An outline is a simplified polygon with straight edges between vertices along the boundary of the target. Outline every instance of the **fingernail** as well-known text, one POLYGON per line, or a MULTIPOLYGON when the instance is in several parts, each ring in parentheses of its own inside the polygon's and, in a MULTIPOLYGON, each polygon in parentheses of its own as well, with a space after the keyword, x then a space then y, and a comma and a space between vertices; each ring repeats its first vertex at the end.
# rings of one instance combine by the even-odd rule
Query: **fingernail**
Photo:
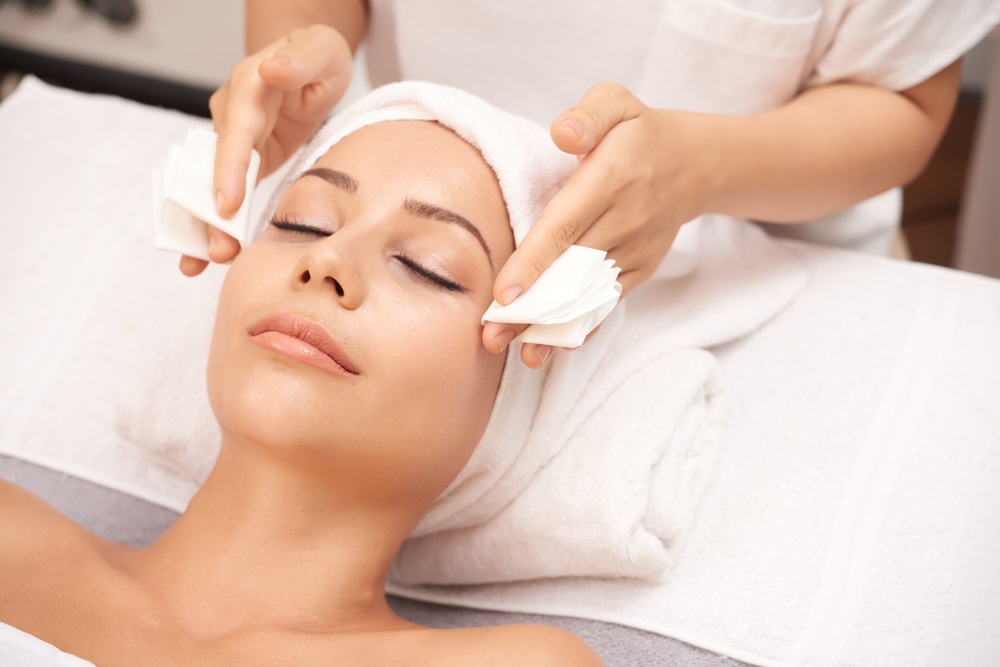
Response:
POLYGON ((548 345, 540 345, 535 348, 535 352, 540 361, 540 365, 544 365, 547 360, 550 356, 552 352, 552 347, 548 345))
POLYGON ((586 133, 584 126, 577 120, 569 117, 568 119, 562 120, 561 123, 571 128, 577 136, 580 141, 584 140, 586 133))
POLYGON ((503 301, 503 306, 509 305, 522 291, 520 286, 515 285, 505 289, 501 294, 503 301))
POLYGON ((278 57, 276 58, 271 58, 272 61, 277 63, 285 67, 290 66, 292 61, 286 57, 278 57))
POLYGON ((221 212, 222 207, 223 207, 227 200, 227 198, 225 194, 222 190, 218 190, 216 198, 217 202, 217 211, 221 212))
POLYGON ((210 257, 218 247, 219 243, 216 235, 210 233, 208 241, 208 251, 210 257))
POLYGON ((500 352, 502 352, 516 335, 513 329, 506 329, 495 337, 500 352))

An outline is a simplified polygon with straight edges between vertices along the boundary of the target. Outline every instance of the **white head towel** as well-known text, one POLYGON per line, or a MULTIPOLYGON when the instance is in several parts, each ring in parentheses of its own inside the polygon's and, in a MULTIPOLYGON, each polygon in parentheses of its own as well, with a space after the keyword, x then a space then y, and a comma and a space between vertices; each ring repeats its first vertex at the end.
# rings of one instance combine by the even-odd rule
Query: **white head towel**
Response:
POLYGON ((436 121, 449 128, 480 151, 497 176, 507 207, 515 243, 519 244, 540 215, 545 205, 566 181, 576 165, 575 158, 558 150, 549 138, 547 132, 532 121, 502 111, 479 98, 463 91, 437 84, 410 81, 391 84, 375 90, 330 119, 298 154, 287 177, 275 192, 259 224, 266 225, 278 202, 297 175, 304 171, 344 137, 366 126, 386 121, 409 120, 436 121))

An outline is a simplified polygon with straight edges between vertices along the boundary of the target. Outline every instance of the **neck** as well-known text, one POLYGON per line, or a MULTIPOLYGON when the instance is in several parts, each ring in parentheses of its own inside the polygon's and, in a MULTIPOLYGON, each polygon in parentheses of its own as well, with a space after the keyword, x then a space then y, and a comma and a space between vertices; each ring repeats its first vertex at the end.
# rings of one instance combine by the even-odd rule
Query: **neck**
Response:
POLYGON ((384 597, 384 582, 390 563, 423 508, 419 501, 407 507, 342 493, 329 470, 310 462, 290 460, 280 454, 225 437, 215 468, 178 521, 154 545, 131 556, 131 568, 157 598, 193 628, 212 628, 212 634, 224 634, 244 628, 264 626, 293 628, 308 632, 378 629, 409 625, 390 612, 384 597))

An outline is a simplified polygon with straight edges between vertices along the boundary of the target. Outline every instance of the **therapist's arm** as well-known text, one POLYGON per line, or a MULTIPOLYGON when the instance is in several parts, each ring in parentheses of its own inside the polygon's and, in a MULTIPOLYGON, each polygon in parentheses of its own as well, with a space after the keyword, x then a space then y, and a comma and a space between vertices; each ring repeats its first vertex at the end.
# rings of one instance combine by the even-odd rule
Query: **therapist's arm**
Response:
POLYGON ((334 28, 347 40, 352 52, 356 50, 365 33, 367 21, 366 0, 246 0, 246 53, 254 54, 276 40, 284 37, 296 30, 319 24, 334 28))
MULTIPOLYGON (((806 91, 775 111, 746 116, 727 116, 648 108, 619 84, 599 84, 553 122, 550 134, 559 149, 583 158, 570 181, 548 205, 540 219, 498 274, 493 297, 504 306, 530 287, 545 268, 572 243, 605 250, 622 270, 623 295, 651 276, 668 251, 681 225, 704 213, 720 213, 768 222, 793 223, 828 215, 915 178, 923 170, 945 130, 959 92, 960 60, 912 89, 896 92, 850 83, 831 84, 806 91)), ((525 327, 487 323, 482 338, 487 348, 498 353, 525 327)), ((544 346, 524 345, 521 357, 531 367, 540 367, 552 351, 544 346)))
POLYGON ((834 213, 891 188, 909 183, 925 169, 949 122, 959 90, 961 65, 957 62, 918 86, 896 93, 860 84, 833 84, 808 90, 780 109, 754 116, 709 118, 703 131, 717 133, 714 183, 704 205, 705 210, 769 222, 794 223, 834 213))

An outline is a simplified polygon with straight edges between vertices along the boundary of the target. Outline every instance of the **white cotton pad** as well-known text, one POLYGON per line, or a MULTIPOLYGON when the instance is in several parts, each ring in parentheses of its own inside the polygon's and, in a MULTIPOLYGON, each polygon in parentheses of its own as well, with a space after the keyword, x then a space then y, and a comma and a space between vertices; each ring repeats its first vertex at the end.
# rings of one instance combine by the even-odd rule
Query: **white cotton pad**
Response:
POLYGON ((260 154, 252 149, 250 164, 246 176, 246 187, 243 203, 237 212, 228 219, 218 215, 213 177, 216 147, 218 135, 205 130, 191 129, 187 134, 183 146, 171 146, 163 175, 153 171, 154 193, 154 212, 155 248, 166 250, 208 260, 208 225, 212 225, 237 239, 243 247, 249 242, 249 223, 250 205, 260 165, 260 154))
MULTIPOLYGON (((155 170, 152 174, 153 186, 153 202, 154 246, 159 249, 180 253, 208 261, 208 234, 207 225, 176 205, 164 200, 163 193, 165 187, 163 175, 155 170)), ((170 165, 176 158, 180 151, 179 147, 175 146, 170 149, 167 165, 167 173, 176 173, 170 170, 170 165)))
POLYGON ((494 301, 481 319, 484 325, 486 321, 531 325, 517 337, 518 342, 542 344, 571 348, 582 345, 587 335, 601 323, 614 308, 620 298, 622 287, 616 280, 620 272, 612 260, 606 260, 606 252, 574 245, 561 254, 542 274, 532 286, 506 307, 494 301))

